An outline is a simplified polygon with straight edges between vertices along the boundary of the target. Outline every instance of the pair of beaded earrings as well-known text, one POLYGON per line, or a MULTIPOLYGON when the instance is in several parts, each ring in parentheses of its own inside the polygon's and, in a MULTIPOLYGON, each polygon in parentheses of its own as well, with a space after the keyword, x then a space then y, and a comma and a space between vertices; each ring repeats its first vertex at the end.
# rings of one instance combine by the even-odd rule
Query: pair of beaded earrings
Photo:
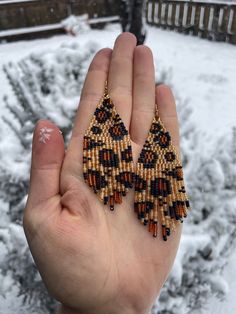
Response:
POLYGON ((158 221, 160 221, 163 240, 167 241, 167 237, 175 230, 176 223, 183 222, 183 218, 187 216, 187 211, 189 207, 189 202, 185 191, 182 167, 181 163, 177 156, 176 151, 171 141, 170 135, 166 130, 157 112, 153 120, 149 133, 142 150, 135 169, 133 161, 131 142, 129 134, 116 109, 108 93, 106 84, 105 92, 100 102, 97 106, 89 127, 84 137, 83 148, 83 171, 85 181, 99 197, 105 205, 109 204, 110 210, 114 210, 115 204, 121 204, 129 189, 135 188, 134 209, 142 224, 148 225, 148 229, 156 238, 158 229, 158 221))

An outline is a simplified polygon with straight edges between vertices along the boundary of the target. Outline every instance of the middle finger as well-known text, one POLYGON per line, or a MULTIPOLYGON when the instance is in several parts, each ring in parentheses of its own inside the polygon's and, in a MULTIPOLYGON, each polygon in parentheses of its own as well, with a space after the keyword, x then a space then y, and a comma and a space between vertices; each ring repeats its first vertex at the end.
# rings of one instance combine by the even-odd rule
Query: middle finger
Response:
POLYGON ((136 38, 133 34, 129 33, 122 33, 117 39, 115 43, 112 55, 111 60, 108 78, 108 90, 112 100, 113 100, 118 113, 123 121, 127 129, 129 130, 132 108, 132 96, 133 74, 133 55, 135 47, 137 42, 136 38))

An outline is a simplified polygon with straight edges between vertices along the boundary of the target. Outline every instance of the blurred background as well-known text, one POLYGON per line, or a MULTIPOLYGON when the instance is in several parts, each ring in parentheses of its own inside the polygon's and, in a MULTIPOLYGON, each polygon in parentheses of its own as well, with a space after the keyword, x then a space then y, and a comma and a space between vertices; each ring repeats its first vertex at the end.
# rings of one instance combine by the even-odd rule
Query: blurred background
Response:
POLYGON ((29 252, 22 228, 22 214, 26 200, 28 187, 32 133, 37 119, 49 118, 61 128, 66 141, 69 137, 83 82, 89 63, 96 52, 103 47, 112 47, 116 36, 124 30, 136 34, 139 44, 147 44, 153 51, 156 68, 156 82, 169 84, 175 94, 181 129, 181 145, 187 186, 192 208, 184 227, 179 251, 172 271, 151 314, 221 314, 236 313, 236 94, 236 1, 222 1, 106 0, 44 0, 0 0, 0 210, 0 314, 44 314, 55 313, 56 303, 47 294, 29 252))

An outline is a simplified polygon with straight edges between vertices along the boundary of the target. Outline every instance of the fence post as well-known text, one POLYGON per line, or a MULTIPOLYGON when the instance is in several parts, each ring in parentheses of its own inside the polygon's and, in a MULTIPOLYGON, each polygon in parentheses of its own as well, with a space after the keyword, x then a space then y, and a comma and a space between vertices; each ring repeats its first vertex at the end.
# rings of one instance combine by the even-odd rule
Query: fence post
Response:
POLYGON ((149 11, 151 6, 151 14, 148 14, 148 16, 149 16, 151 20, 150 19, 149 23, 154 24, 155 14, 155 0, 151 0, 153 1, 148 1, 149 5, 148 4, 148 9, 149 11))
MULTIPOLYGON (((157 21, 156 25, 161 26, 162 10, 163 3, 162 0, 158 0, 160 1, 156 2, 156 4, 155 4, 158 9, 157 16, 157 21)), ((156 11, 155 9, 154 7, 154 11, 156 11)))
POLYGON ((203 24, 203 28, 202 37, 204 38, 208 38, 209 30, 208 28, 210 15, 210 9, 211 9, 210 5, 207 4, 205 7, 204 13, 203 24))
POLYGON ((236 44, 236 5, 232 6, 231 8, 233 11, 233 15, 231 27, 229 38, 229 42, 233 44, 236 44))
POLYGON ((201 5, 198 3, 196 3, 195 10, 194 24, 193 35, 198 36, 199 32, 199 25, 200 19, 201 5))
POLYGON ((189 34, 189 33, 191 29, 191 22, 192 8, 192 4, 193 3, 189 2, 187 4, 187 11, 186 22, 184 28, 184 32, 185 34, 189 34))
POLYGON ((230 12, 230 8, 229 6, 225 6, 223 9, 223 17, 221 26, 220 30, 221 34, 221 40, 225 41, 226 40, 228 39, 228 28, 230 12))
POLYGON ((178 32, 182 32, 183 30, 183 23, 184 7, 185 3, 184 2, 180 2, 179 4, 179 8, 178 21, 178 32))
POLYGON ((172 29, 176 29, 176 6, 177 8, 176 2, 172 2, 172 7, 171 22, 172 25, 171 26, 172 29))
POLYGON ((169 3, 165 2, 162 3, 161 18, 161 27, 165 29, 167 28, 168 13, 168 9, 169 3))

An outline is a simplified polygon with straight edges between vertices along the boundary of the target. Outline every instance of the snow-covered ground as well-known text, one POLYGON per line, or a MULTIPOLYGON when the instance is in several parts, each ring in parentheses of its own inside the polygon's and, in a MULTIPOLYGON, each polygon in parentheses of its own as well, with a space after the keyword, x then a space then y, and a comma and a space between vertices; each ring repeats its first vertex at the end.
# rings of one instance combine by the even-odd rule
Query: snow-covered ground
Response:
MULTIPOLYGON (((193 113, 190 118, 200 132, 205 133, 204 139, 201 144, 203 150, 211 149, 214 142, 222 136, 227 136, 231 131, 232 126, 236 126, 236 47, 228 44, 211 42, 173 32, 165 31, 150 27, 148 29, 147 45, 152 48, 158 75, 163 69, 168 70, 171 74, 171 82, 174 87, 175 92, 183 99, 187 99, 192 109, 193 107, 193 113)), ((112 47, 114 41, 120 30, 119 25, 111 25, 105 31, 93 30, 75 37, 70 37, 65 35, 57 36, 49 39, 45 39, 5 44, 0 45, 0 100, 6 94, 11 93, 11 89, 2 70, 2 65, 8 62, 15 62, 30 54, 32 52, 42 52, 57 48, 63 43, 69 43, 78 42, 83 46, 92 42, 96 43, 101 47, 112 47)), ((221 303, 212 298, 206 306, 205 314, 214 313, 219 314, 236 312, 236 300, 235 296, 236 282, 236 252, 230 259, 228 266, 224 271, 225 277, 229 284, 229 292, 225 300, 221 303)), ((1 100, 0 105, 0 115, 6 115, 7 112, 1 100)))

